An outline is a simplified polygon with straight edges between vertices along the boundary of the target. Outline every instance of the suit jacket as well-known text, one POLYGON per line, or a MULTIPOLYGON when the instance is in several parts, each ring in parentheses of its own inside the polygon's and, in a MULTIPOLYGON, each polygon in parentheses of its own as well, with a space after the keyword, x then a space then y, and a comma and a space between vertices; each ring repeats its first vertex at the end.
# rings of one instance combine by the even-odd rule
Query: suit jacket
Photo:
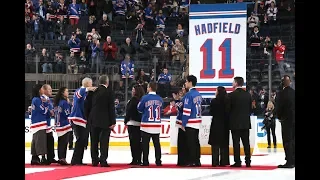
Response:
POLYGON ((212 117, 212 121, 210 127, 210 132, 208 144, 212 145, 213 146, 227 146, 228 148, 229 142, 229 129, 228 122, 227 103, 227 99, 224 101, 220 101, 215 98, 211 100, 210 109, 210 114, 212 117))
POLYGON ((278 94, 276 104, 276 114, 278 118, 279 119, 283 121, 283 122, 286 121, 294 122, 295 120, 295 90, 290 87, 286 87, 278 94))
POLYGON ((131 120, 138 121, 136 122, 141 122, 141 115, 142 117, 141 113, 138 112, 137 108, 138 102, 139 104, 139 99, 137 97, 133 96, 127 104, 126 113, 126 115, 124 121, 125 124, 131 120))
POLYGON ((250 93, 240 88, 237 88, 236 90, 230 93, 229 94, 228 113, 229 111, 229 128, 230 130, 234 130, 251 129, 251 122, 250 117, 252 110, 252 101, 250 93))
POLYGON ((114 100, 115 102, 114 94, 110 87, 106 88, 105 86, 101 85, 99 85, 97 89, 93 93, 91 109, 89 115, 89 123, 90 121, 92 127, 97 127, 105 129, 108 129, 111 125, 115 125, 116 123, 115 109, 115 105, 114 100))
MULTIPOLYGON (((89 115, 91 110, 92 105, 92 101, 93 93, 94 93, 93 91, 89 91, 86 97, 84 104, 84 116, 87 121, 89 119, 89 115)), ((88 124, 90 124, 89 121, 88 124)))

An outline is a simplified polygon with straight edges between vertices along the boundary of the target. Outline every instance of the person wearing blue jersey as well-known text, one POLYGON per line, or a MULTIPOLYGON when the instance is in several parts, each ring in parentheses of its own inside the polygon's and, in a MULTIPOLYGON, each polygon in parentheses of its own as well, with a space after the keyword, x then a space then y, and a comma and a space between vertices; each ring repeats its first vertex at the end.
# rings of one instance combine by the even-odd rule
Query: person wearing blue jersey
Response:
POLYGON ((175 101, 175 105, 178 111, 176 118, 176 125, 178 128, 177 148, 178 159, 177 162, 177 166, 184 166, 188 165, 188 159, 187 161, 188 156, 188 152, 186 134, 181 128, 181 122, 183 111, 183 105, 182 98, 183 98, 185 94, 181 89, 178 94, 172 93, 174 94, 172 94, 175 101))
POLYGON ((72 2, 70 5, 69 3, 68 12, 70 23, 70 25, 73 26, 78 24, 81 13, 81 8, 80 4, 77 4, 76 0, 72 0, 72 2))
POLYGON ((58 164, 63 165, 69 165, 66 161, 66 156, 69 137, 70 133, 68 132, 72 132, 72 128, 69 122, 68 117, 70 113, 71 109, 70 101, 68 97, 69 95, 68 89, 65 87, 61 87, 58 91, 54 99, 53 104, 54 105, 55 121, 56 133, 58 137, 58 164))
POLYGON ((87 139, 88 137, 88 131, 86 128, 87 121, 84 116, 84 102, 88 91, 93 91, 97 88, 96 87, 92 87, 92 79, 87 77, 82 80, 82 87, 78 88, 75 92, 73 98, 73 107, 69 116, 68 119, 71 123, 76 139, 73 156, 72 155, 71 165, 87 165, 82 162, 87 139))
POLYGON ((32 138, 31 147, 31 154, 32 156, 31 161, 31 165, 48 165, 50 164, 46 157, 47 153, 47 142, 46 129, 47 127, 46 114, 48 111, 48 104, 46 99, 42 98, 41 99, 41 94, 43 94, 42 90, 42 86, 41 84, 37 84, 33 87, 32 94, 32 101, 31 108, 32 106, 31 118, 31 122, 30 129, 33 134, 32 138), (39 155, 41 154, 42 158, 40 161, 39 155))
POLYGON ((49 162, 50 163, 57 163, 56 159, 55 161, 54 144, 53 131, 53 127, 51 124, 51 119, 54 115, 53 108, 52 100, 51 102, 50 98, 52 95, 52 89, 50 85, 48 84, 44 84, 42 87, 42 91, 43 93, 41 97, 47 100, 48 106, 48 111, 46 114, 47 127, 46 131, 47 135, 47 159, 49 162))
POLYGON ((189 75, 186 79, 185 86, 189 91, 183 98, 182 100, 183 104, 182 112, 181 121, 176 121, 182 126, 180 127, 184 132, 185 130, 185 135, 187 140, 188 156, 188 166, 192 166, 197 167, 201 166, 200 159, 200 152, 199 131, 202 120, 201 110, 202 98, 200 94, 195 88, 195 87, 197 83, 197 78, 193 75, 189 75))
POLYGON ((142 141, 143 162, 140 166, 149 166, 149 162, 148 158, 149 154, 149 148, 150 138, 152 138, 155 150, 156 165, 158 166, 162 166, 161 157, 160 135, 161 123, 161 113, 163 104, 163 100, 160 96, 156 94, 157 86, 158 85, 154 82, 150 82, 147 88, 148 94, 143 96, 137 106, 137 110, 142 113, 142 117, 140 126, 142 141))

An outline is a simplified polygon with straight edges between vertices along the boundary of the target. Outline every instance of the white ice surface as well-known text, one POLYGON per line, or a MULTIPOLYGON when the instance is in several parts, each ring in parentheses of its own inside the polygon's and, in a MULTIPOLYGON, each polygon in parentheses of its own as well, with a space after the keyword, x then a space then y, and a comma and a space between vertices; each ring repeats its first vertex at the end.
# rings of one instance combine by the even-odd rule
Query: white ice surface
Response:
MULTIPOLYGON (((198 169, 156 168, 145 169, 147 168, 131 168, 127 169, 91 175, 67 179, 70 180, 86 180, 90 179, 99 180, 111 179, 124 180, 130 179, 133 177, 139 177, 139 180, 162 180, 166 179, 181 180, 271 180, 295 180, 295 173, 294 169, 257 170, 230 170, 208 169, 198 169)), ((273 150, 269 151, 264 149, 259 151, 269 155, 263 156, 252 156, 252 165, 276 165, 285 163, 284 158, 284 154, 282 149, 273 150)), ((131 160, 131 155, 128 148, 111 148, 109 152, 109 156, 108 160, 109 164, 116 163, 129 163, 131 160)), ((170 155, 162 154, 162 160, 163 164, 176 163, 177 159, 177 155, 170 155)), ((51 168, 26 168, 26 174, 44 171, 54 170, 51 168)), ((201 164, 211 164, 211 156, 207 155, 201 155, 201 164)), ((91 163, 90 151, 86 149, 84 156, 83 163, 91 163)), ((25 162, 29 164, 31 159, 30 150, 26 150, 25 162)), ((150 149, 149 161, 151 163, 155 161, 153 149, 150 149)), ((67 156, 67 161, 70 162, 73 151, 68 151, 67 156)), ((233 163, 233 156, 230 156, 230 163, 233 163)), ((164 153, 169 152, 164 149, 164 153)))

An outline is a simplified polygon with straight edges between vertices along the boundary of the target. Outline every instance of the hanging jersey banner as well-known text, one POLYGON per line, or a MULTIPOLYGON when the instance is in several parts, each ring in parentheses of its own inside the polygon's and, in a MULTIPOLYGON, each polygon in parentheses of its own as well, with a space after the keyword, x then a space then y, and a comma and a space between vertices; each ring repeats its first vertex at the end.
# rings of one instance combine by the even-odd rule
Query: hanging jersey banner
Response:
POLYGON ((190 7, 189 38, 190 44, 189 73, 196 76, 198 80, 196 88, 201 94, 203 98, 214 98, 217 86, 224 86, 228 92, 233 91, 232 86, 233 78, 237 76, 243 77, 246 83, 246 46, 247 24, 247 3, 236 3, 234 4, 191 4, 190 7))

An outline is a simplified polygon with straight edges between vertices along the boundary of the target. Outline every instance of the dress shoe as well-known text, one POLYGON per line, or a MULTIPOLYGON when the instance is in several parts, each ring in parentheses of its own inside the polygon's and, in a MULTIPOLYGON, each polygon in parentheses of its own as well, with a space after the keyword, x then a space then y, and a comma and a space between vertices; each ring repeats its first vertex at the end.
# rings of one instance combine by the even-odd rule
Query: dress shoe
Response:
POLYGON ((110 165, 106 162, 100 162, 100 166, 103 167, 110 167, 110 165))
POLYGON ((42 166, 43 165, 50 165, 51 164, 47 159, 43 157, 40 162, 42 166))
POLYGON ((215 164, 210 165, 213 167, 217 167, 219 165, 215 164))
POLYGON ((127 165, 140 165, 141 163, 142 162, 133 161, 127 165))
POLYGON ((186 166, 190 167, 201 167, 201 163, 192 163, 186 166))
POLYGON ((65 161, 67 160, 61 159, 57 161, 58 164, 63 166, 70 165, 70 164, 65 161))
POLYGON ((139 166, 149 166, 149 163, 145 163, 147 162, 143 163, 139 166))
POLYGON ((289 168, 290 169, 295 167, 295 165, 293 164, 289 164, 287 163, 283 165, 278 165, 278 168, 289 168))
POLYGON ((31 165, 41 165, 41 162, 38 160, 31 160, 31 165))
POLYGON ((269 146, 268 144, 267 148, 271 148, 270 144, 269 146))
POLYGON ((48 160, 50 163, 58 163, 58 161, 54 159, 48 160))
POLYGON ((241 167, 241 163, 236 163, 230 166, 231 167, 241 167))
POLYGON ((251 167, 251 163, 246 163, 246 167, 251 167))
POLYGON ((71 165, 74 166, 86 166, 87 164, 80 162, 82 163, 77 163, 71 162, 71 165))

